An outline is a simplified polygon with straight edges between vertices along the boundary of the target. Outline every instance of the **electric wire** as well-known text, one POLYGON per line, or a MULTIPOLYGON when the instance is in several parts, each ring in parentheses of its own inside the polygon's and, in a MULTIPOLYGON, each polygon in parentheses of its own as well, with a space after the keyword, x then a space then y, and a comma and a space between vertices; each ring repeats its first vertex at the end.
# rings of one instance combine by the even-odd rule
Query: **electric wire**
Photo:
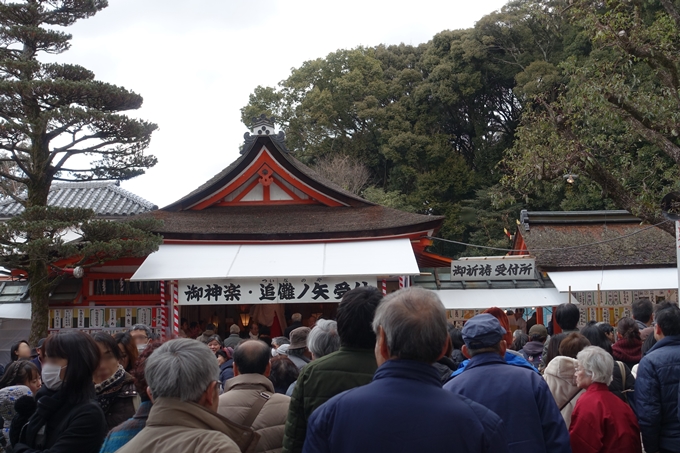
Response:
POLYGON ((669 220, 665 220, 658 223, 628 234, 608 239, 574 246, 550 248, 532 248, 531 250, 513 249, 485 246, 457 241, 441 238, 431 236, 427 236, 428 239, 431 239, 454 244, 484 249, 511 252, 523 252, 556 251, 570 250, 602 244, 619 240, 636 235, 645 231, 663 224, 669 222, 669 220))

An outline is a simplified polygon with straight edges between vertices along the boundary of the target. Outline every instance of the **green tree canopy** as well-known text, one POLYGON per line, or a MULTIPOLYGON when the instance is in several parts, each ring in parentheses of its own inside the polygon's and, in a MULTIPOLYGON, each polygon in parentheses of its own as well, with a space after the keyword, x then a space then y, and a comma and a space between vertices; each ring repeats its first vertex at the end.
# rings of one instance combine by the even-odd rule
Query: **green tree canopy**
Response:
MULTIPOLYGON (((578 173, 599 187, 603 196, 611 200, 616 207, 625 209, 652 223, 664 222, 658 205, 664 194, 677 189, 679 184, 680 144, 678 128, 680 117, 680 37, 679 2, 668 1, 592 2, 576 0, 563 10, 566 18, 588 42, 580 47, 586 52, 570 54, 559 63, 557 72, 553 71, 549 86, 531 92, 532 106, 525 111, 515 144, 506 161, 509 173, 505 180, 507 186, 529 195, 539 185, 560 179, 567 172, 578 173)), ((663 228, 672 233, 672 225, 664 223, 663 228)))
MULTIPOLYGON (((427 44, 367 47, 333 52, 326 57, 306 62, 276 87, 258 87, 241 113, 245 123, 258 114, 274 115, 287 133, 289 146, 298 157, 312 165, 319 157, 334 154, 347 155, 362 161, 371 171, 372 185, 361 193, 373 201, 403 207, 425 214, 442 214, 447 217, 440 234, 447 239, 501 247, 510 245, 504 230, 514 231, 520 209, 557 210, 623 208, 654 222, 659 215, 657 194, 676 184, 677 176, 671 153, 659 153, 665 140, 675 140, 673 124, 677 124, 672 62, 677 59, 673 15, 656 2, 594 3, 583 0, 512 0, 500 10, 481 18, 472 29, 439 32, 427 44), (621 19, 639 17, 641 33, 619 27, 621 19), (653 122, 658 116, 659 122, 654 140, 637 125, 653 122), (566 183, 564 174, 578 174, 575 184, 566 183), (636 52, 630 47, 634 37, 641 46, 636 52), (631 105, 643 111, 632 114, 631 105), (671 96, 661 99, 666 89, 671 96), (635 7, 646 13, 636 15, 635 7)), ((435 246, 439 252, 453 256, 483 252, 440 243, 435 246)))

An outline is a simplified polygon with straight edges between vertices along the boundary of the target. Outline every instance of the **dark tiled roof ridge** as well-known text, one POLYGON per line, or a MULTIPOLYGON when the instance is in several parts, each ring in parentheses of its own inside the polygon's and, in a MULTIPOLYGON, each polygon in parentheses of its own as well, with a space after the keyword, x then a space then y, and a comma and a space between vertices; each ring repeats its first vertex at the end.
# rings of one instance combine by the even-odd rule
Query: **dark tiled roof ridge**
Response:
MULTIPOLYGON (((155 204, 131 192, 120 187, 117 181, 75 181, 71 182, 56 182, 52 184, 48 198, 49 206, 70 207, 87 207, 94 210, 97 216, 127 216, 157 209, 155 204)), ((0 201, 0 217, 10 217, 20 214, 24 209, 21 204, 10 198, 6 198, 0 201)))

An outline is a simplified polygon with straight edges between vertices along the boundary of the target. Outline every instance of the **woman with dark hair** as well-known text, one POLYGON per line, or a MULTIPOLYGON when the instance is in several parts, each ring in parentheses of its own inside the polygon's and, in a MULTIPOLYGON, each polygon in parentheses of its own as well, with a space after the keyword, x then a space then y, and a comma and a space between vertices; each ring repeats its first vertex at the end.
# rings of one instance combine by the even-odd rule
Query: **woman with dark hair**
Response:
POLYGON ((461 349, 464 344, 461 330, 449 324, 447 327, 452 344, 453 349, 451 357, 455 365, 456 370, 462 362, 466 360, 465 356, 462 353, 461 349))
MULTIPOLYGON (((99 364, 99 350, 93 339, 85 333, 73 330, 48 337, 44 344, 45 358, 42 371, 43 385, 37 395, 37 408, 25 426, 15 428, 20 431, 19 441, 14 447, 14 453, 35 453, 46 450, 53 452, 97 453, 107 432, 106 422, 101 408, 94 400, 95 395, 92 377, 99 364)), ((13 425, 10 437, 15 438, 13 425)))
POLYGON ((608 323, 604 322, 599 322, 595 324, 605 335, 609 341, 613 344, 616 342, 616 338, 613 327, 608 323))
POLYGON ((227 350, 232 348, 227 348, 225 349, 220 349, 215 353, 220 370, 220 382, 224 389, 224 383, 228 380, 234 377, 233 363, 233 359, 227 350))
POLYGON ((147 383, 144 371, 146 359, 163 343, 152 340, 146 347, 140 355, 134 368, 131 373, 135 380, 135 385, 138 393, 141 399, 141 403, 134 416, 111 430, 105 440, 101 448, 100 453, 112 453, 120 449, 126 444, 145 427, 152 405, 152 403, 147 393, 147 383))
MULTIPOLYGON (((634 390, 635 379, 627 365, 622 362, 618 361, 614 363, 613 375, 613 379, 609 385, 609 389, 624 402, 631 404, 634 390)), ((595 324, 588 324, 581 330, 581 334, 589 340, 592 346, 599 347, 612 355, 612 344, 607 338, 605 333, 595 324)))
POLYGON ((639 363, 642 357, 642 342, 638 326, 633 318, 622 318, 617 325, 617 336, 618 340, 612 347, 612 352, 615 359, 624 363, 630 368, 639 363))
POLYGON ((297 366, 285 355, 280 355, 272 358, 270 362, 271 366, 271 370, 269 378, 273 385, 276 393, 285 394, 290 385, 297 380, 299 373, 297 366))
POLYGON ((546 367, 555 357, 559 355, 559 347, 562 341, 566 338, 567 334, 563 333, 559 333, 550 337, 550 340, 548 340, 548 345, 545 359, 546 367))
POLYGON ((31 348, 28 342, 24 340, 15 343, 11 346, 10 353, 11 363, 16 361, 20 359, 31 360, 31 348))
POLYGON ((118 362, 122 365, 126 372, 130 373, 135 368, 138 356, 138 351, 135 342, 129 332, 118 332, 113 337, 116 342, 121 353, 121 358, 118 362))
POLYGON ((106 333, 98 332, 93 337, 100 352, 100 359, 99 366, 94 375, 96 397, 105 415, 107 425, 109 430, 133 416, 136 410, 136 402, 137 394, 134 384, 134 379, 123 367, 120 363, 122 353, 112 336, 106 333))

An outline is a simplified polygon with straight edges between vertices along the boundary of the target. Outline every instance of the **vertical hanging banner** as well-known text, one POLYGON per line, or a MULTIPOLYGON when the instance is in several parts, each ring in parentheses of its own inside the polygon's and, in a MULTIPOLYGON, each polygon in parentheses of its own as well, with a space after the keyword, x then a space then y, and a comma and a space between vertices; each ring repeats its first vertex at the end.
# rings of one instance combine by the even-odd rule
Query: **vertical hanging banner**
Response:
POLYGON ((53 327, 56 329, 60 329, 61 327, 61 311, 57 309, 55 311, 54 309, 54 314, 53 321, 54 319, 53 327))
POLYGON ((77 312, 77 327, 80 328, 84 328, 85 326, 85 310, 83 309, 78 309, 77 312))
POLYGON ((382 280, 382 291, 383 295, 387 295, 387 285, 386 280, 382 280))
POLYGON ((147 326, 151 327, 152 320, 151 313, 151 308, 138 308, 137 311, 137 318, 136 320, 137 324, 143 324, 147 326))
POLYGON ((130 308, 126 308, 125 311, 125 327, 131 327, 132 325, 132 309, 130 308))
POLYGON ((73 326, 73 310, 71 309, 64 309, 64 314, 62 328, 72 328, 73 326))
POLYGON ((108 324, 109 328, 113 328, 117 327, 117 310, 115 309, 108 309, 109 313, 108 324))
POLYGON ((90 309, 89 324, 89 328, 104 328, 104 317, 105 309, 101 308, 90 309))

